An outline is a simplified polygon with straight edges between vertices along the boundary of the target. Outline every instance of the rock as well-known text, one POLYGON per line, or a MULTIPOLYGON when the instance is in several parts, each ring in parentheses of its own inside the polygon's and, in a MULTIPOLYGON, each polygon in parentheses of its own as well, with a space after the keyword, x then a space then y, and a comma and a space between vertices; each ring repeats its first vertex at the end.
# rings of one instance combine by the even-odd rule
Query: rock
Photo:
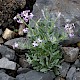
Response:
POLYGON ((1 45, 0 48, 0 52, 3 58, 4 57, 5 57, 9 59, 10 60, 15 60, 16 59, 15 52, 15 51, 7 47, 8 46, 1 45))
POLYGON ((60 77, 56 77, 55 80, 66 80, 64 78, 60 77))
POLYGON ((76 68, 75 67, 71 67, 67 74, 66 79, 67 80, 73 80, 73 76, 76 71, 76 68))
POLYGON ((0 80, 16 80, 12 77, 7 75, 7 74, 3 72, 1 73, 0 74, 0 80))
POLYGON ((2 73, 2 72, 6 73, 6 70, 2 69, 0 69, 0 73, 2 73))
MULTIPOLYGON (((0 24, 4 27, 8 27, 13 26, 14 25, 13 21, 13 17, 17 14, 17 11, 23 9, 24 8, 26 4, 26 0, 4 0, 6 1, 0 0, 0 17, 1 15, 0 20, 0 24)), ((11 28, 12 28, 13 27, 11 27, 11 28)))
POLYGON ((17 71, 18 76, 20 74, 21 74, 29 72, 31 70, 28 68, 19 68, 17 71))
POLYGON ((10 61, 6 58, 4 57, 0 59, 0 68, 3 68, 12 70, 16 70, 16 63, 12 61, 10 61))
POLYGON ((74 38, 70 38, 61 42, 60 41, 60 45, 64 46, 68 46, 73 45, 79 42, 80 42, 80 37, 72 37, 74 38))
POLYGON ((7 69, 6 72, 6 74, 10 75, 8 76, 16 77, 17 73, 17 72, 18 71, 14 70, 7 69))
POLYGON ((7 28, 6 28, 4 32, 2 37, 5 39, 9 40, 10 39, 14 38, 16 34, 15 32, 7 28))
POLYGON ((76 72, 73 77, 73 80, 80 80, 80 72, 76 72))
POLYGON ((18 32, 18 34, 23 36, 24 34, 23 30, 25 27, 25 25, 24 24, 20 24, 18 32))
POLYGON ((1 28, 0 31, 0 36, 1 36, 3 32, 1 28))
POLYGON ((60 75, 60 76, 65 77, 66 77, 66 75, 69 69, 70 65, 69 63, 64 62, 60 65, 63 67, 59 69, 60 75))
POLYGON ((73 62, 77 59, 79 51, 79 49, 78 48, 70 47, 63 47, 64 53, 64 60, 68 62, 73 62))
POLYGON ((16 80, 53 80, 55 77, 53 72, 49 72, 45 73, 37 72, 33 70, 31 71, 30 71, 24 74, 17 75, 16 80))
POLYGON ((80 60, 78 59, 77 59, 74 64, 77 68, 80 68, 80 60))
POLYGON ((37 0, 26 0, 26 5, 28 9, 32 11, 33 10, 33 6, 36 1, 37 0))
POLYGON ((7 75, 6 73, 2 72, 0 74, 0 80, 16 80, 12 77, 7 75))
POLYGON ((0 44, 4 43, 4 41, 2 37, 0 37, 0 44))
POLYGON ((19 58, 19 65, 24 68, 28 68, 30 66, 26 59, 23 58, 19 58))
MULTIPOLYGON (((64 25, 68 22, 74 23, 76 27, 75 29, 75 33, 78 33, 79 36, 80 32, 80 29, 79 31, 80 27, 80 1, 78 0, 64 0, 66 1, 62 0, 55 0, 57 1, 53 0, 36 0, 36 2, 33 8, 34 20, 36 20, 40 19, 43 15, 42 16, 41 10, 45 8, 45 7, 48 8, 49 13, 52 13, 53 17, 54 16, 58 15, 58 12, 61 12, 61 17, 58 21, 57 25, 55 26, 62 27, 60 26, 64 27, 64 25)), ((56 18, 55 16, 54 19, 56 18)), ((33 27, 33 24, 32 25, 33 27)))
POLYGON ((3 43, 8 46, 13 47, 13 44, 14 46, 15 42, 19 44, 18 45, 17 49, 19 49, 18 52, 19 50, 24 51, 26 49, 27 41, 27 39, 22 37, 18 38, 17 38, 6 41, 8 42, 3 43))

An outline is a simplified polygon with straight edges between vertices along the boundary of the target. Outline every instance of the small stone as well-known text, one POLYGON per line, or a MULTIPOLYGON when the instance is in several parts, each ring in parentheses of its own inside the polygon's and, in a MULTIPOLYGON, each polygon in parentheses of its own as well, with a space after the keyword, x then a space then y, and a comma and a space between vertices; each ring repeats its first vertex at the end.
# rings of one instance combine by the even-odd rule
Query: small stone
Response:
POLYGON ((60 77, 56 77, 55 80, 66 80, 64 78, 60 77))
POLYGON ((8 46, 1 45, 0 48, 0 52, 3 58, 4 57, 5 57, 9 59, 10 60, 15 60, 16 59, 15 52, 15 51, 7 47, 8 46))
POLYGON ((0 44, 3 43, 4 43, 4 41, 2 37, 0 37, 0 44))
POLYGON ((3 72, 1 73, 0 74, 0 80, 16 80, 12 77, 7 75, 7 74, 3 72))
POLYGON ((76 68, 75 67, 71 67, 67 74, 66 79, 67 80, 74 80, 71 78, 73 78, 75 71, 76 73, 76 68))
POLYGON ((78 48, 70 47, 63 47, 64 53, 64 60, 68 62, 73 62, 77 59, 79 51, 79 49, 78 48))
POLYGON ((53 80, 55 77, 54 73, 52 72, 43 73, 35 71, 36 70, 33 70, 28 72, 23 74, 17 75, 16 80, 53 80))
POLYGON ((5 39, 9 40, 10 39, 14 38, 15 34, 16 33, 10 30, 11 29, 6 28, 4 32, 2 37, 5 39))
POLYGON ((20 24, 18 32, 19 35, 24 35, 23 28, 24 30, 25 26, 24 24, 20 24))
POLYGON ((1 36, 3 32, 1 28, 0 31, 0 36, 1 36))
POLYGON ((65 62, 64 62, 60 65, 63 67, 59 69, 60 74, 62 77, 66 77, 66 75, 70 66, 70 64, 65 62))
POLYGON ((26 62, 28 61, 23 58, 19 58, 19 63, 21 67, 26 68, 30 66, 28 62, 26 62))
POLYGON ((16 63, 12 61, 9 61, 7 58, 3 57, 5 58, 1 58, 0 61, 0 68, 8 69, 12 70, 16 70, 16 63))
POLYGON ((73 77, 73 80, 80 80, 80 72, 76 72, 73 77))

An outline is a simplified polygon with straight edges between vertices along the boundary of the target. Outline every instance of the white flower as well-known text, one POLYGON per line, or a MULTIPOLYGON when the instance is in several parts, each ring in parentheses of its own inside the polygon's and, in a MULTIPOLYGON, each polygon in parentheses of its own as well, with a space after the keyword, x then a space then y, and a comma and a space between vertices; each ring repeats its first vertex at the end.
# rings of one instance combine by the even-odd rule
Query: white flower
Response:
POLYGON ((12 46, 13 46, 13 49, 18 48, 19 44, 18 46, 18 43, 15 42, 12 46))
POLYGON ((66 30, 69 29, 70 24, 66 24, 65 27, 66 30))
POLYGON ((38 44, 35 40, 32 44, 34 48, 35 47, 39 45, 38 44))
POLYGON ((42 41, 39 37, 37 40, 40 44, 42 41))
POLYGON ((16 16, 12 19, 16 20, 18 18, 16 16))
POLYGON ((21 12, 21 17, 23 17, 23 16, 28 18, 28 16, 29 18, 28 13, 26 9, 25 11, 21 12))
POLYGON ((74 37, 74 34, 72 33, 70 34, 69 35, 70 38, 74 37))
POLYGON ((28 28, 24 28, 23 31, 25 33, 29 32, 28 31, 28 28))

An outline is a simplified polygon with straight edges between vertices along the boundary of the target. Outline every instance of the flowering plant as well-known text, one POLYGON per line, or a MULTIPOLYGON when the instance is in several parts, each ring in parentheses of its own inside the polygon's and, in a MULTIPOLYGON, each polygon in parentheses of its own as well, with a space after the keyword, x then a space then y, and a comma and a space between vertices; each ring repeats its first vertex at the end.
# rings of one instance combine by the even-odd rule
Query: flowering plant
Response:
MULTIPOLYGON (((54 68, 59 66, 60 59, 62 58, 61 50, 60 48, 59 41, 64 40, 66 37, 66 35, 63 29, 59 28, 55 26, 55 21, 52 20, 54 19, 49 17, 51 16, 50 13, 46 12, 46 15, 43 9, 42 11, 43 15, 43 18, 40 18, 36 23, 34 20, 30 20, 35 23, 35 26, 33 28, 29 25, 26 24, 24 19, 23 21, 20 16, 19 18, 24 22, 24 23, 28 28, 27 37, 28 41, 26 46, 27 48, 28 49, 29 49, 28 53, 26 53, 26 57, 28 62, 30 63, 28 64, 32 64, 33 68, 37 70, 38 71, 45 72, 49 70, 54 70, 54 68)), ((61 13, 59 13, 57 18, 59 18, 59 17, 61 13)))

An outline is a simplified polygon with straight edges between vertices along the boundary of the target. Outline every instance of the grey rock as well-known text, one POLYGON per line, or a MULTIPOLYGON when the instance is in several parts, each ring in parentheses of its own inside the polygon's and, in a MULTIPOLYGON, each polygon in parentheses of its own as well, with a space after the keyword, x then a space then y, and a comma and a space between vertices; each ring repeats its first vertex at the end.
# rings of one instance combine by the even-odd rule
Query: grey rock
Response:
POLYGON ((77 43, 80 42, 80 37, 72 37, 74 38, 70 38, 66 40, 60 42, 61 45, 64 46, 72 45, 77 43))
POLYGON ((2 37, 0 37, 0 44, 3 43, 4 43, 4 41, 2 37))
POLYGON ((1 36, 3 32, 1 28, 0 30, 0 34, 1 36))
POLYGON ((70 65, 69 63, 64 62, 60 65, 63 67, 59 69, 60 74, 62 77, 66 77, 66 75, 69 69, 70 65))
POLYGON ((12 70, 16 70, 16 63, 12 61, 9 61, 7 58, 3 57, 5 58, 1 58, 0 61, 0 68, 8 69, 12 70))
POLYGON ((76 72, 74 75, 73 80, 80 80, 80 72, 76 72))
POLYGON ((76 68, 75 67, 71 67, 67 74, 66 79, 67 80, 73 80, 74 73, 76 72, 76 68))
POLYGON ((8 46, 13 46, 15 42, 18 43, 19 46, 18 49, 22 49, 23 50, 27 48, 24 46, 26 44, 27 40, 26 38, 20 37, 21 38, 17 38, 6 41, 8 42, 3 43, 8 46))
MULTIPOLYGON (((68 22, 72 22, 75 23, 76 28, 75 31, 76 33, 77 31, 79 35, 80 34, 80 30, 79 32, 80 26, 80 1, 78 0, 64 0, 66 1, 62 0, 55 0, 57 1, 53 0, 36 0, 36 2, 33 8, 34 20, 37 20, 42 17, 42 15, 41 10, 45 8, 45 7, 48 8, 49 14, 50 12, 53 13, 52 15, 56 16, 58 13, 58 11, 61 12, 62 16, 61 14, 61 17, 56 26, 60 27, 65 25, 67 21, 68 22)), ((55 19, 56 17, 53 18, 55 19)), ((33 27, 33 24, 32 25, 33 27)))
POLYGON ((15 60, 16 56, 15 55, 15 51, 7 47, 8 46, 1 45, 0 48, 0 52, 3 58, 4 57, 5 57, 9 59, 10 60, 15 60))
POLYGON ((0 80, 15 80, 13 77, 9 76, 3 72, 1 73, 0 74, 0 80))
POLYGON ((80 68, 80 60, 78 59, 77 59, 74 64, 77 68, 80 68))
POLYGON ((2 69, 0 69, 0 73, 2 73, 2 72, 6 73, 6 70, 2 69))
POLYGON ((77 59, 79 51, 79 49, 78 48, 70 47, 63 47, 64 53, 64 60, 68 62, 73 62, 77 59))
POLYGON ((21 74, 29 72, 31 70, 28 68, 20 68, 17 70, 17 74, 21 74))
POLYGON ((43 73, 34 71, 33 69, 32 71, 30 71, 24 74, 17 75, 16 80, 53 80, 55 77, 53 72, 43 73))
POLYGON ((0 59, 0 68, 11 69, 12 70, 16 70, 16 63, 12 61, 10 61, 6 58, 4 57, 0 59))

